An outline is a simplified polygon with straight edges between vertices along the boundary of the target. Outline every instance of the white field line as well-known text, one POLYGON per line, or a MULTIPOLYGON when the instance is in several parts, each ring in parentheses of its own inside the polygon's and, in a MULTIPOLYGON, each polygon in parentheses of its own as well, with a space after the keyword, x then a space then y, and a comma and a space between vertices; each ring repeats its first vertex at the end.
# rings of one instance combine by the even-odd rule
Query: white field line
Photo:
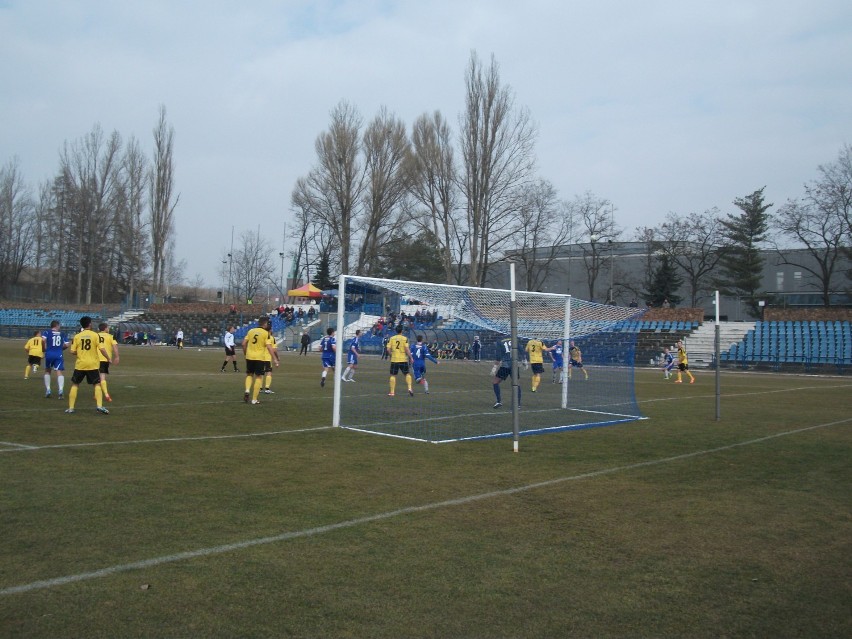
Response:
POLYGON ((852 417, 842 420, 805 427, 726 445, 658 459, 601 469, 580 474, 552 479, 507 489, 482 493, 416 506, 407 507, 325 525, 281 534, 192 550, 123 564, 117 564, 106 568, 27 583, 0 589, 0 597, 55 587, 196 558, 213 556, 254 547, 314 536, 406 515, 465 505, 474 502, 503 497, 573 481, 588 479, 710 455, 779 438, 852 422, 852 417))
MULTIPOLYGON (((225 439, 233 439, 259 437, 326 430, 333 428, 329 425, 311 428, 228 435, 201 435, 197 436, 77 443, 45 445, 34 445, 0 441, 0 446, 8 446, 7 450, 0 448, 0 454, 36 450, 92 447, 118 445, 130 445, 169 442, 186 442, 225 439)), ((830 386, 806 386, 773 390, 723 394, 722 399, 728 398, 814 390, 852 387, 849 383, 830 386)), ((183 402, 134 405, 121 406, 121 409, 134 409, 159 408, 165 406, 176 407, 232 403, 236 400, 225 400, 198 402, 183 402)), ((696 399, 706 399, 714 396, 705 394, 699 395, 674 395, 672 397, 643 400, 639 404, 696 399)), ((5 414, 15 412, 56 412, 56 408, 33 408, 9 411, 5 414)), ((364 429, 364 425, 351 425, 348 430, 372 432, 364 429)), ((469 416, 495 415, 492 410, 478 413, 470 413, 469 416)), ((434 395, 464 392, 469 395, 469 391, 436 391, 434 395)), ((372 398, 375 394, 366 394, 361 397, 372 398)), ((276 400, 265 400, 269 403, 276 402, 276 400)), ((279 401, 286 399, 282 397, 279 401)))

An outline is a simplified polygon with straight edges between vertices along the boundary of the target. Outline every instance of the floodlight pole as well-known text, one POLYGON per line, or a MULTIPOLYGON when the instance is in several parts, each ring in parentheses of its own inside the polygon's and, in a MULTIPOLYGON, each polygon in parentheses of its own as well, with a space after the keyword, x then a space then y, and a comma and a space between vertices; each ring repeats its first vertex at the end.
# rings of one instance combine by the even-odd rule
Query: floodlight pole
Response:
POLYGON ((515 266, 514 262, 510 262, 510 317, 511 361, 511 380, 513 427, 513 452, 519 452, 519 387, 520 389, 517 355, 518 338, 517 333, 516 295, 515 276, 515 266))
POLYGON ((715 293, 715 360, 716 364, 715 377, 715 418, 718 422, 721 417, 721 413, 720 399, 721 395, 720 376, 720 295, 718 289, 715 293))

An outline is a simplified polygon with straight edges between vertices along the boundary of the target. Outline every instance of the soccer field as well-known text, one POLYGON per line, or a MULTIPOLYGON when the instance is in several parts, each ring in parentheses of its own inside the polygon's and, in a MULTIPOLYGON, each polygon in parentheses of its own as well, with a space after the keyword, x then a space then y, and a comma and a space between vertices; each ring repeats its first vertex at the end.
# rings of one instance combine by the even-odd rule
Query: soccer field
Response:
MULTIPOLYGON (((852 636, 852 378, 722 373, 721 421, 715 421, 714 373, 698 371, 696 385, 666 383, 657 369, 637 370, 635 390, 645 419, 608 427, 523 437, 517 454, 508 438, 434 445, 331 428, 332 382, 320 389, 320 357, 284 353, 272 389, 257 407, 242 403, 243 374, 221 373, 222 351, 125 346, 110 378, 111 415, 96 414, 89 386, 81 386, 75 415, 65 415, 65 402, 45 398, 41 372, 25 382, 23 341, 0 340, 0 513, 0 635, 10 637, 373 637, 852 636)), ((487 403, 477 412, 490 416, 490 366, 483 365, 482 389, 473 395, 453 381, 455 362, 429 367, 430 394, 408 398, 401 379, 394 398, 386 397, 386 362, 365 356, 349 392, 367 408, 376 401, 487 403)))

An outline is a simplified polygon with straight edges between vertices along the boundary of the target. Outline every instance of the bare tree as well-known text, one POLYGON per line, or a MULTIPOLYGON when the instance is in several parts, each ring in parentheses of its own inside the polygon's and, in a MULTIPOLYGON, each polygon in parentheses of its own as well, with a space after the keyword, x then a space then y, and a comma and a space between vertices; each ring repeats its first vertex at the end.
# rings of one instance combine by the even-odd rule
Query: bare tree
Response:
POLYGON ((174 194, 174 128, 167 124, 165 106, 161 105, 159 109, 159 120, 153 131, 154 139, 154 148, 153 163, 150 170, 149 197, 152 262, 153 271, 151 284, 154 294, 161 294, 165 288, 166 278, 167 248, 173 236, 174 212, 179 201, 179 194, 174 194))
POLYGON ((719 211, 715 208, 706 211, 702 214, 682 216, 672 213, 667 216, 666 220, 657 230, 657 245, 685 275, 685 282, 689 290, 689 300, 692 307, 696 307, 707 295, 712 287, 711 275, 717 267, 722 256, 720 249, 722 241, 722 223, 719 211))
POLYGON ((119 156, 121 148, 121 137, 116 131, 105 140, 101 126, 95 125, 92 131, 83 139, 74 143, 70 147, 66 144, 60 158, 61 170, 71 197, 72 213, 70 229, 76 242, 74 257, 76 272, 76 302, 91 304, 96 271, 99 276, 99 283, 107 273, 99 260, 101 249, 111 235, 113 219, 112 209, 119 178, 119 156))
POLYGON ((518 248, 510 253, 523 267, 526 291, 538 291, 549 276, 556 257, 560 255, 563 245, 568 241, 571 229, 570 210, 558 199, 556 190, 551 183, 545 180, 540 180, 522 188, 518 214, 519 226, 515 238, 518 242, 518 248))
POLYGON ((460 119, 462 156, 464 174, 461 181, 461 189, 465 199, 469 239, 470 263, 468 278, 470 285, 481 286, 484 281, 491 254, 508 238, 506 221, 516 207, 518 190, 528 178, 534 167, 534 149, 536 130, 526 109, 515 109, 513 94, 510 89, 501 85, 498 65, 493 55, 488 70, 483 68, 475 52, 472 52, 466 74, 466 108, 460 119))
POLYGON ((378 269, 381 247, 388 242, 404 221, 403 211, 408 188, 408 175, 404 169, 410 150, 404 123, 391 114, 383 107, 378 114, 365 130, 363 142, 366 169, 362 213, 359 219, 361 241, 356 271, 360 275, 371 275, 378 269))
POLYGON ((273 263, 271 257, 272 251, 271 247, 258 228, 255 232, 245 232, 241 234, 239 247, 235 250, 233 266, 234 270, 234 279, 237 285, 238 296, 245 300, 252 300, 273 271, 273 263))
POLYGON ((579 226, 579 234, 583 239, 588 238, 588 242, 581 241, 579 245, 587 275, 587 280, 590 300, 595 300, 597 281, 606 264, 612 270, 612 244, 618 240, 622 232, 615 226, 614 217, 614 207, 608 199, 598 197, 588 191, 581 196, 575 196, 574 200, 568 204, 572 216, 577 222, 579 226))
POLYGON ((116 231, 116 237, 123 260, 123 271, 126 275, 126 287, 128 302, 132 303, 148 266, 149 240, 147 233, 148 222, 143 215, 146 203, 146 178, 148 174, 147 160, 136 140, 132 137, 126 146, 122 162, 124 205, 121 211, 120 223, 116 231))
POLYGON ((31 257, 34 238, 34 208, 30 192, 24 183, 19 170, 19 162, 16 157, 5 166, 0 168, 0 293, 8 293, 9 287, 17 283, 23 269, 31 257))
MULTIPOLYGON (((444 273, 445 283, 462 283, 455 278, 453 263, 461 264, 464 255, 456 252, 459 225, 457 206, 458 193, 456 168, 450 128, 438 110, 430 116, 425 114, 416 119, 412 132, 412 154, 409 168, 411 176, 411 191, 415 199, 427 209, 427 215, 421 223, 419 216, 414 219, 422 229, 429 230, 436 241, 444 273)), ((465 247, 466 241, 461 241, 461 247, 465 247)))
POLYGON ((361 148, 360 143, 361 117, 354 107, 342 100, 332 112, 329 130, 319 135, 315 143, 317 164, 306 177, 298 179, 291 197, 291 202, 294 208, 302 211, 329 229, 339 247, 341 273, 348 274, 351 264, 351 250, 357 230, 353 229, 364 188, 364 172, 359 159, 361 148))
POLYGON ((774 221, 775 228, 784 236, 794 241, 796 246, 792 250, 777 249, 782 263, 798 266, 810 275, 815 287, 821 293, 824 306, 830 306, 834 284, 833 279, 844 253, 850 249, 850 213, 852 209, 852 147, 847 145, 841 152, 838 162, 819 167, 820 178, 805 185, 805 194, 801 199, 788 201, 780 210, 774 221))

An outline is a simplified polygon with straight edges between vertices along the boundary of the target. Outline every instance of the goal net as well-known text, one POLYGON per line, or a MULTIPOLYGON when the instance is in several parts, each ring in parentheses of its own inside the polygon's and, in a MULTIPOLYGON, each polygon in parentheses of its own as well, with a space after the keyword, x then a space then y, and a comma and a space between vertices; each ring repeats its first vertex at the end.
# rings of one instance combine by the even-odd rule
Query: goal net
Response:
MULTIPOLYGON (((335 373, 335 426, 420 441, 439 442, 513 436, 512 383, 511 377, 494 387, 494 367, 505 350, 505 340, 511 336, 510 291, 504 290, 348 276, 342 276, 338 296, 337 365, 335 373), (411 366, 412 396, 404 373, 395 374, 395 393, 391 397, 390 361, 385 354, 388 339, 396 335, 398 325, 411 346, 419 341, 438 362, 425 361, 425 375, 417 382, 411 366), (347 366, 347 353, 358 330, 361 354, 356 368, 347 366), (341 373, 352 378, 353 382, 341 381, 341 373), (495 407, 499 391, 503 405, 495 407)), ((643 312, 638 309, 593 303, 562 295, 515 291, 517 383, 520 388, 519 431, 521 435, 601 426, 633 421, 642 417, 635 398, 633 374, 636 332, 621 329, 624 324, 643 312), (529 340, 540 339, 546 348, 537 387, 533 393, 533 367, 522 366, 529 340), (573 351, 577 365, 571 365, 570 341, 580 351, 573 351), (562 350, 563 368, 559 370, 558 351, 562 350)))

